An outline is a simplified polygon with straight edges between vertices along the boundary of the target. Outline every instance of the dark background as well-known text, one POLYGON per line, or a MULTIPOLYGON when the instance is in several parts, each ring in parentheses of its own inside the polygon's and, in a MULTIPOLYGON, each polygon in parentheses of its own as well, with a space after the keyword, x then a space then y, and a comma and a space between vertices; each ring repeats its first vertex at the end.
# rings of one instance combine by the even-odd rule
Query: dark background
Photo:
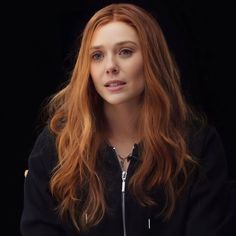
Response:
MULTIPOLYGON (((25 5, 21 3, 7 6, 6 10, 7 16, 3 21, 4 25, 2 37, 6 42, 2 44, 5 54, 1 54, 5 63, 2 67, 2 93, 6 93, 2 99, 2 131, 3 148, 2 153, 3 193, 4 198, 3 204, 7 205, 6 219, 7 235, 19 235, 19 223, 23 202, 23 191, 24 171, 27 167, 27 160, 36 138, 42 126, 40 112, 47 98, 58 90, 59 86, 67 79, 73 66, 75 54, 79 44, 77 37, 82 31, 86 22, 95 11, 109 3, 118 1, 89 1, 64 2, 53 6, 36 2, 25 5)), ((213 1, 185 0, 160 1, 125 1, 138 4, 152 13, 158 20, 166 36, 167 41, 179 65, 182 76, 184 93, 189 101, 197 108, 206 114, 210 123, 215 126, 222 138, 226 153, 229 166, 229 175, 231 180, 236 180, 235 121, 235 89, 234 85, 235 75, 235 41, 233 37, 235 33, 235 7, 232 0, 217 3, 213 1)))

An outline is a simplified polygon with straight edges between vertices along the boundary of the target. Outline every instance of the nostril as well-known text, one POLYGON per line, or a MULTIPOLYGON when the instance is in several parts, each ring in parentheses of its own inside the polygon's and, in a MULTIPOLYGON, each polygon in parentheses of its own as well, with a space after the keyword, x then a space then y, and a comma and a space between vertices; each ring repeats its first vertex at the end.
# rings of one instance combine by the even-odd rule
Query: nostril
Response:
POLYGON ((119 71, 118 67, 114 66, 116 67, 114 67, 107 69, 106 73, 109 74, 109 73, 113 74, 117 74, 119 71))

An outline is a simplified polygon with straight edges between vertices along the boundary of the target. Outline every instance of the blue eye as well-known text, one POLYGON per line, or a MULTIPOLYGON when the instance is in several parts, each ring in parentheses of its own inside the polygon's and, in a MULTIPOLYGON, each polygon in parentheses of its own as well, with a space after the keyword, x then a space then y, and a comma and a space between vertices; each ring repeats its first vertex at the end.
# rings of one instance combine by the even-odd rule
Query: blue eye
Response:
POLYGON ((95 52, 97 53, 93 53, 91 56, 92 60, 97 61, 98 61, 102 60, 103 56, 104 55, 100 52, 95 52))

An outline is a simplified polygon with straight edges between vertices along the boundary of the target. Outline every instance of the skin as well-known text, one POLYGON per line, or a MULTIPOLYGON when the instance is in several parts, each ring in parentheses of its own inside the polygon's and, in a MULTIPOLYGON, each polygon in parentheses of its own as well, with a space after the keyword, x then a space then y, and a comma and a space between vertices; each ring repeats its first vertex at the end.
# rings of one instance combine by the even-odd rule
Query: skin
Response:
POLYGON ((143 59, 139 39, 136 32, 132 27, 125 23, 117 21, 113 21, 102 26, 96 30, 93 36, 90 49, 91 66, 90 71, 91 77, 97 92, 104 99, 104 112, 107 119, 109 129, 108 134, 108 138, 111 144, 115 146, 120 155, 125 156, 131 152, 133 145, 138 139, 136 132, 136 123, 139 111, 141 98, 145 84, 143 68, 143 59))

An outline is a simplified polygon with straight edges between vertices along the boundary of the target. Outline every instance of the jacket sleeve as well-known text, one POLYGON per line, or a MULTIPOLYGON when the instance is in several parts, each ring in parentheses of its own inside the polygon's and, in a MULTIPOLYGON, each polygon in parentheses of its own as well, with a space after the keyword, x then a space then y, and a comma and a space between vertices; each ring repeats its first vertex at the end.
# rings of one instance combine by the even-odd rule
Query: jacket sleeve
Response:
POLYGON ((196 151, 198 160, 200 164, 198 174, 194 181, 190 195, 190 201, 187 221, 186 236, 230 236, 236 235, 235 226, 235 198, 233 201, 232 193, 228 181, 228 173, 226 159, 223 146, 220 138, 215 128, 211 127, 208 127, 204 135, 196 135, 193 146, 197 144, 198 148, 202 147, 196 151))
POLYGON ((46 127, 42 132, 37 139, 29 158, 28 166, 29 170, 24 184, 24 203, 20 226, 21 228, 21 232, 23 236, 58 236, 64 235, 60 220, 56 213, 56 206, 55 202, 50 193, 49 188, 49 180, 51 171, 53 167, 53 163, 56 159, 56 154, 54 146, 54 139, 46 127))

